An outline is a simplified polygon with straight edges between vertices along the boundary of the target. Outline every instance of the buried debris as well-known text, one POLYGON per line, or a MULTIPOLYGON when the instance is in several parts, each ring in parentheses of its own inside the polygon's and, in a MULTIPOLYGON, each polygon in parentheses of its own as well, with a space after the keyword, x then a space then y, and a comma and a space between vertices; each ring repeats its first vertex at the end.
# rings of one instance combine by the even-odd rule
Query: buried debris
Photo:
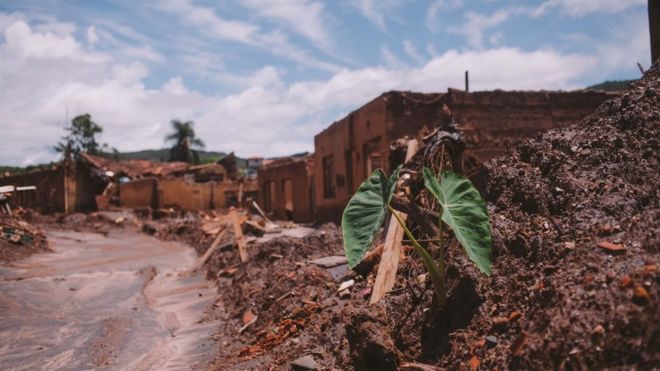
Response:
POLYGON ((320 368, 312 355, 307 355, 297 359, 292 362, 291 363, 294 369, 299 370, 297 369, 304 370, 317 370, 320 368))
POLYGON ((347 264, 347 258, 344 256, 333 255, 335 256, 328 256, 311 260, 310 259, 310 263, 326 268, 330 268, 335 267, 341 265, 347 264))

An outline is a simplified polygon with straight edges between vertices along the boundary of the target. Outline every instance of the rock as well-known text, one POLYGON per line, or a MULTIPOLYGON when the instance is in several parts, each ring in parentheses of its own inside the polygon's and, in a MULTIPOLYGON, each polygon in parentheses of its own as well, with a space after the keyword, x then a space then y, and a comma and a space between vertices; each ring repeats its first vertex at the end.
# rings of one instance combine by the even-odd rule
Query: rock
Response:
POLYGON ((318 365, 315 360, 313 356, 309 355, 307 355, 297 359, 292 362, 291 363, 294 369, 311 370, 316 370, 318 369, 318 365))
POLYGON ((493 346, 497 344, 498 340, 496 336, 488 335, 490 336, 486 336, 485 339, 488 344, 493 346))
POLYGON ((592 335, 595 336, 600 336, 604 335, 605 331, 604 327, 601 325, 596 325, 592 331, 592 335))
POLYGON ((624 287, 629 287, 632 283, 632 279, 627 275, 625 275, 621 277, 619 281, 621 287, 626 288, 624 287))
POLYGON ((644 305, 648 304, 651 300, 650 296, 648 292, 644 287, 639 286, 634 289, 633 294, 633 302, 639 305, 644 305))
POLYGON ((338 293, 339 298, 342 299, 347 299, 351 297, 350 289, 344 289, 338 293))
POLYGON ((496 331, 501 331, 505 329, 507 324, 508 324, 509 320, 507 317, 494 317, 491 322, 491 330, 496 331))
POLYGON ((311 260, 310 263, 326 268, 330 268, 348 263, 346 256, 327 256, 325 257, 319 258, 311 260))
POLYGON ((352 279, 342 283, 337 290, 339 292, 340 292, 347 289, 351 287, 355 284, 355 281, 352 279))

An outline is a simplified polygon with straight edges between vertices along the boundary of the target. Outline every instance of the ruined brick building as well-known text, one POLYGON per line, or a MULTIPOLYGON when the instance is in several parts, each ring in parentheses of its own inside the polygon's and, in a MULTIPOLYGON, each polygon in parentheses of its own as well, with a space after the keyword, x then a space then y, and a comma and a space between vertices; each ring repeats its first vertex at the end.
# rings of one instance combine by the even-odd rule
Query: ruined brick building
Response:
POLYGON ((261 196, 260 201, 264 209, 278 219, 288 219, 298 222, 310 222, 314 220, 316 211, 315 205, 314 168, 314 155, 306 153, 295 156, 266 160, 258 171, 258 179, 261 196))
POLYGON ((256 181, 238 177, 235 164, 231 167, 231 159, 222 163, 213 163, 193 166, 182 162, 172 162, 164 163, 141 160, 127 160, 119 161, 86 154, 82 154, 75 159, 68 157, 59 163, 47 168, 28 173, 0 178, 0 185, 36 186, 36 190, 17 192, 12 195, 12 205, 33 208, 45 213, 61 212, 65 213, 100 210, 115 206, 134 208, 150 207, 156 209, 175 207, 191 210, 204 210, 227 207, 239 204, 240 200, 256 199, 258 195, 258 186, 256 181))
POLYGON ((329 220, 338 221, 344 207, 361 182, 375 169, 381 168, 388 172, 402 160, 401 155, 391 151, 392 145, 397 139, 407 136, 415 137, 431 131, 449 110, 465 137, 467 145, 464 157, 467 172, 474 170, 478 164, 503 153, 524 139, 548 129, 567 126, 576 122, 593 112, 601 103, 613 95, 604 92, 588 91, 562 92, 532 92, 510 91, 468 92, 451 89, 446 93, 427 94, 395 91, 385 93, 330 126, 315 136, 314 173, 316 195, 317 221, 329 220))

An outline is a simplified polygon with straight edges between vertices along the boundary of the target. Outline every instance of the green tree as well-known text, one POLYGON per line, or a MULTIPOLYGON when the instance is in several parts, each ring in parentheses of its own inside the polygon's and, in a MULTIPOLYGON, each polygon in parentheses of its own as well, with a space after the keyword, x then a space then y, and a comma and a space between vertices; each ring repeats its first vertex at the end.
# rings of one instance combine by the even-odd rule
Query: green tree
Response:
POLYGON ((94 155, 101 154, 103 150, 109 148, 107 144, 100 144, 97 137, 103 132, 103 128, 92 120, 90 114, 83 114, 72 119, 70 126, 65 128, 67 134, 63 136, 58 144, 54 148, 55 152, 62 153, 70 152, 77 155, 82 152, 94 155))
POLYGON ((189 121, 183 122, 179 120, 172 120, 171 124, 173 132, 165 137, 166 142, 170 142, 174 143, 170 150, 170 161, 179 161, 199 163, 199 154, 192 148, 204 148, 205 144, 197 137, 193 128, 195 122, 189 121))

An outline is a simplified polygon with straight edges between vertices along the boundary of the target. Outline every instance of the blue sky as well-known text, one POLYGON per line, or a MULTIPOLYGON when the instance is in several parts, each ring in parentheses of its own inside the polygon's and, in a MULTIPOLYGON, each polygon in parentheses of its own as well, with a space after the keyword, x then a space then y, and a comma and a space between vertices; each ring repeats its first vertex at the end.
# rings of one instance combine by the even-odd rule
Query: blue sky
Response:
POLYGON ((24 165, 57 159, 49 149, 62 134, 66 119, 85 112, 105 128, 102 140, 123 151, 162 147, 170 119, 194 120, 199 134, 210 150, 233 151, 242 156, 275 156, 313 149, 313 136, 334 121, 386 90, 444 91, 449 87, 463 87, 463 72, 470 69, 472 90, 511 89, 575 89, 606 80, 640 77, 636 62, 648 68, 650 61, 646 0, 347 0, 105 1, 5 1, 0 2, 0 116, 13 118, 0 124, 3 140, 0 150, 0 164, 24 165))

